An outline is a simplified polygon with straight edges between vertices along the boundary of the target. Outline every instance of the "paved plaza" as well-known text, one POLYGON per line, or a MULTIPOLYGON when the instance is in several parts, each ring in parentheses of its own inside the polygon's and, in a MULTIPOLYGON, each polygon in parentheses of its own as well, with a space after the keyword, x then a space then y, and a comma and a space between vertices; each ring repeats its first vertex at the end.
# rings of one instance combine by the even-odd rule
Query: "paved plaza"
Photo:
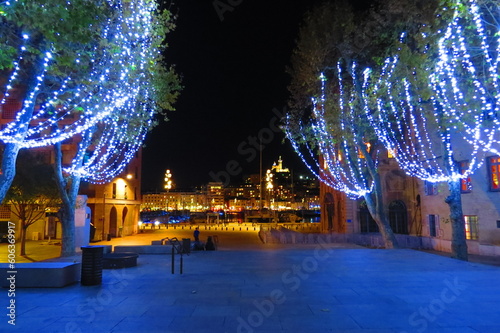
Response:
MULTIPOLYGON (((140 255, 137 267, 103 271, 103 284, 98 286, 83 286, 76 284, 64 288, 16 289, 16 326, 9 325, 7 315, 7 289, 0 290, 4 294, 2 307, 5 314, 1 316, 0 332, 215 332, 339 332, 394 333, 428 332, 471 333, 475 332, 500 333, 500 267, 471 262, 464 262, 433 254, 410 250, 392 250, 368 249, 346 244, 326 244, 286 246, 225 246, 221 245, 218 251, 195 252, 183 257, 183 275, 179 274, 180 255, 175 256, 175 274, 171 273, 171 255, 140 255)), ((255 232, 246 235, 254 242, 255 232)))

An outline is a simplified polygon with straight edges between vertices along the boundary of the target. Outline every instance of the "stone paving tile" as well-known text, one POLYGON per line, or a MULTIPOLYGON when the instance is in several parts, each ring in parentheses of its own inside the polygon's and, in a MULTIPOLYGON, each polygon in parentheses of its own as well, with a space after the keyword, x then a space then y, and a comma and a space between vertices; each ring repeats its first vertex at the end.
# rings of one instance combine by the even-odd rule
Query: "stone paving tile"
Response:
POLYGON ((214 306, 230 306, 230 299, 226 297, 221 297, 221 298, 214 296, 213 297, 209 296, 204 296, 190 295, 188 294, 182 297, 178 297, 174 303, 174 305, 191 305, 195 306, 201 304, 210 304, 214 306))
POLYGON ((240 306, 221 306, 208 303, 202 303, 196 307, 193 313, 192 312, 192 317, 208 317, 225 316, 236 317, 240 315, 241 311, 240 306))
MULTIPOLYGON (((190 317, 196 309, 196 305, 185 305, 159 306, 151 306, 147 309, 143 315, 144 318, 151 316, 166 317, 177 316, 186 317, 190 317)), ((144 322, 146 320, 141 320, 144 322)))
POLYGON ((476 325, 478 326, 471 326, 471 328, 480 333, 498 333, 499 331, 499 330, 498 326, 476 325))
POLYGON ((171 329, 184 331, 185 332, 196 332, 206 330, 220 330, 224 327, 225 319, 226 318, 222 315, 218 316, 202 316, 180 317, 175 317, 170 324, 167 331, 171 329))
POLYGON ((126 317, 114 326, 109 332, 159 332, 171 332, 167 328, 169 327, 174 318, 172 317, 165 317, 151 316, 147 318, 147 324, 145 324, 145 320, 141 321, 134 318, 126 317))
POLYGON ((360 327, 368 329, 396 329, 405 330, 411 327, 410 319, 405 312, 393 310, 389 312, 375 312, 377 311, 369 312, 361 311, 357 313, 352 313, 350 314, 354 320, 360 327))
POLYGON ((458 312, 452 312, 446 311, 441 314, 436 314, 436 323, 440 326, 455 326, 457 327, 468 326, 466 327, 483 325, 486 326, 492 325, 500 326, 500 312, 497 307, 496 311, 489 311, 485 312, 480 310, 475 312, 468 312, 462 311, 458 312))
POLYGON ((352 317, 343 315, 336 314, 330 315, 293 316, 282 316, 281 319, 282 325, 285 330, 295 330, 298 332, 318 331, 331 330, 336 331, 350 329, 356 329, 360 327, 352 317))
POLYGON ((372 329, 358 328, 359 329, 340 330, 335 330, 332 332, 341 333, 401 333, 401 332, 397 330, 387 329, 379 329, 381 328, 376 329, 372 329))
POLYGON ((20 316, 16 321, 16 325, 14 326, 7 327, 2 324, 0 327, 2 327, 2 332, 35 332, 39 330, 41 331, 48 327, 59 319, 55 316, 39 318, 40 317, 34 317, 24 318, 20 316), (35 327, 38 330, 34 330, 35 327))
POLYGON ((240 316, 236 317, 228 317, 225 322, 224 329, 225 332, 251 333, 252 332, 282 332, 283 328, 281 324, 280 318, 275 316, 267 316, 257 311, 253 311, 255 312, 245 313, 240 316))
MULTIPOLYGON (((118 324, 125 319, 125 317, 117 318, 112 318, 110 319, 106 318, 98 320, 92 320, 87 317, 75 317, 73 318, 60 318, 50 325, 43 328, 42 332, 105 332, 109 332, 118 324)), ((34 330, 34 326, 30 328, 32 329, 24 332, 38 332, 38 330, 34 330)))
MULTIPOLYGON (((478 333, 478 331, 472 328, 466 327, 441 327, 437 328, 433 327, 428 328, 423 331, 426 333, 478 333)), ((414 330, 414 332, 419 332, 416 330, 414 330)), ((403 332, 398 332, 401 333, 405 333, 403 332)), ((411 332, 413 331, 408 331, 411 332)))

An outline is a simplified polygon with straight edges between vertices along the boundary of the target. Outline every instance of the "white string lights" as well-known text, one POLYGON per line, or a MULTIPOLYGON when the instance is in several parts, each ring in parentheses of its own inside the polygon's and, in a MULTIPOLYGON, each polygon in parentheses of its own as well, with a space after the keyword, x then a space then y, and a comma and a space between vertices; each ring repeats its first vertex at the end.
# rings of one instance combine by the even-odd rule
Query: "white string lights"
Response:
MULTIPOLYGON (((133 105, 142 79, 140 72, 146 68, 151 55, 147 41, 151 34, 150 17, 155 6, 152 2, 138 1, 125 5, 133 9, 125 17, 124 12, 124 4, 118 0, 108 0, 109 4, 118 15, 108 21, 101 37, 103 46, 95 50, 96 58, 92 60, 92 69, 84 80, 74 80, 69 76, 63 79, 59 86, 54 89, 54 84, 45 78, 51 66, 51 53, 46 51, 41 72, 36 78, 37 84, 27 95, 23 102, 23 107, 17 114, 15 119, 0 131, 0 141, 18 144, 22 147, 30 148, 50 145, 65 140, 90 128, 100 121, 110 121, 105 119, 116 111, 133 105), (25 115, 31 115, 31 120, 26 130, 25 115)), ((23 45, 9 82, 15 81, 21 68, 23 51, 27 47, 23 45)), ((8 90, 0 104, 4 104, 9 94, 8 90)), ((24 40, 29 43, 29 36, 24 36, 24 40)), ((13 88, 9 83, 8 88, 13 88)))
MULTIPOLYGON (((312 99, 314 116, 311 120, 310 127, 313 139, 306 137, 302 124, 294 126, 289 114, 285 128, 287 136, 295 150, 309 169, 320 181, 337 190, 344 192, 349 197, 354 199, 364 196, 372 191, 374 185, 372 180, 364 171, 368 169, 367 162, 362 151, 360 151, 356 135, 344 135, 340 138, 332 133, 333 129, 328 123, 325 113, 326 101, 326 76, 322 73, 320 77, 321 83, 321 97, 312 99), (322 164, 318 157, 318 153, 322 157, 322 164)), ((341 129, 343 133, 355 133, 358 120, 356 110, 359 106, 354 88, 350 84, 346 89, 340 62, 337 66, 338 80, 340 90, 338 104, 340 112, 339 119, 341 129)), ((354 64, 351 73, 357 72, 354 64)), ((352 81, 358 79, 353 73, 352 81)))
MULTIPOLYGON (((469 0, 469 5, 473 14, 477 35, 481 45, 482 57, 474 63, 467 44, 467 39, 460 24, 469 13, 456 10, 455 17, 438 43, 439 55, 437 62, 437 70, 428 77, 419 78, 417 72, 408 68, 400 60, 398 56, 386 59, 378 80, 372 84, 373 89, 370 94, 364 88, 364 99, 375 101, 375 106, 371 108, 366 105, 365 112, 378 136, 387 149, 395 152, 395 157, 401 168, 411 175, 430 182, 440 182, 467 178, 483 164, 481 150, 491 150, 497 142, 494 138, 499 129, 498 122, 498 87, 497 83, 498 69, 498 49, 496 62, 491 59, 486 38, 482 29, 478 9, 473 0, 469 0), (433 91, 428 101, 423 99, 426 81, 433 91), (485 78, 476 67, 480 66, 488 66, 485 78), (469 162, 461 169, 456 166, 457 161, 465 160, 469 162), (399 68, 408 73, 401 81, 399 68), (495 103, 487 96, 493 92, 495 103)), ((365 88, 370 86, 370 70, 365 70, 365 88)))
MULTIPOLYGON (((487 31, 483 22, 488 18, 480 10, 475 0, 457 0, 454 7, 455 14, 437 44, 438 54, 435 72, 423 76, 400 61, 399 55, 386 59, 376 80, 369 69, 363 72, 361 97, 353 92, 353 87, 345 89, 339 65, 338 80, 340 91, 337 103, 342 112, 339 119, 342 131, 359 135, 359 130, 356 126, 359 116, 356 112, 361 106, 377 137, 394 156, 402 169, 411 175, 430 182, 454 181, 467 178, 482 165, 485 151, 500 154, 500 93, 498 81, 500 77, 500 31, 498 25, 490 25, 487 31), (461 168, 457 167, 457 161, 467 161, 461 168), (406 71, 406 77, 401 78, 401 73, 406 71)), ((366 166, 358 145, 348 136, 333 135, 325 113, 325 77, 321 74, 322 90, 321 99, 313 99, 313 116, 310 126, 305 126, 288 114, 286 126, 286 134, 296 152, 308 167, 322 182, 355 198, 370 192, 374 185, 363 177, 366 166), (324 163, 320 163, 317 154, 322 156, 324 163)), ((350 70, 353 82, 357 80, 355 66, 350 70)), ((427 45, 424 52, 431 54, 427 45)))
MULTIPOLYGON (((135 1, 107 0, 115 15, 106 24, 99 42, 94 50, 95 58, 91 60, 91 70, 85 79, 75 80, 68 76, 55 88, 45 77, 50 70, 51 58, 49 51, 44 58, 43 67, 36 79, 37 83, 24 100, 22 109, 17 113, 16 118, 0 131, 0 140, 17 144, 21 147, 30 148, 51 145, 79 134, 96 131, 91 146, 80 145, 75 161, 84 154, 88 154, 82 167, 70 166, 64 171, 79 176, 84 180, 95 183, 105 183, 120 174, 142 145, 147 132, 152 125, 152 120, 156 106, 153 100, 154 88, 151 83, 151 67, 159 58, 160 51, 156 47, 153 28, 156 5, 155 1, 143 0, 135 1)), ((27 47, 23 45, 7 85, 7 92, 1 101, 0 105, 4 104, 9 95, 9 91, 22 69, 20 65, 23 53, 27 47)), ((24 41, 29 42, 29 36, 24 36, 24 41)))
MULTIPOLYGON (((498 25, 492 24, 486 29, 487 15, 495 15, 495 13, 482 13, 475 0, 467 0, 467 11, 455 11, 455 16, 453 20, 448 26, 438 44, 439 56, 435 73, 430 75, 431 85, 436 94, 433 104, 454 120, 458 121, 463 127, 462 133, 465 139, 471 143, 476 142, 481 145, 481 149, 500 155, 500 91, 499 87, 500 63, 500 29, 498 25)), ((457 1, 456 6, 460 5, 463 1, 457 1)))
MULTIPOLYGON (((83 166, 77 169, 74 167, 66 169, 65 171, 79 176, 86 181, 99 184, 105 183, 119 175, 141 147, 146 135, 152 124, 154 109, 154 102, 151 97, 153 87, 145 83, 149 82, 148 67, 148 61, 154 61, 158 52, 152 45, 151 33, 154 7, 151 1, 147 7, 147 1, 130 2, 130 17, 126 17, 127 27, 128 50, 127 55, 129 69, 137 69, 137 73, 133 75, 127 75, 120 71, 119 82, 128 88, 130 93, 122 100, 115 104, 112 112, 99 123, 97 131, 99 138, 92 148, 89 158, 84 162, 83 166)), ((79 153, 85 153, 87 147, 83 147, 79 153)))

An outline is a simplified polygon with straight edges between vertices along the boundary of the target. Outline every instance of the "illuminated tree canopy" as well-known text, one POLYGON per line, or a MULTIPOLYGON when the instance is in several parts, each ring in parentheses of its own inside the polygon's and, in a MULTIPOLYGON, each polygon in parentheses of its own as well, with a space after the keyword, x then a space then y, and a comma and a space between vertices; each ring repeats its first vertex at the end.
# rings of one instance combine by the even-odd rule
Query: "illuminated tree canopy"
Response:
POLYGON ((499 84, 500 76, 500 10, 498 3, 494 4, 487 1, 470 0, 465 2, 457 1, 455 5, 453 21, 443 30, 444 36, 438 42, 438 59, 435 71, 430 76, 430 84, 435 94, 432 98, 433 105, 445 115, 453 125, 453 129, 460 131, 464 139, 472 145, 478 145, 482 150, 500 155, 500 88, 499 84))
POLYGON ((461 198, 460 181, 467 178, 482 165, 488 152, 498 153, 499 109, 499 99, 498 78, 500 73, 499 62, 499 26, 492 25, 486 30, 483 24, 493 17, 485 5, 481 11, 475 0, 454 1, 450 7, 442 10, 450 11, 454 14, 446 27, 435 32, 439 37, 436 41, 429 40, 427 31, 421 31, 422 42, 418 43, 403 33, 401 46, 397 55, 386 59, 381 71, 370 77, 369 69, 365 72, 366 77, 364 97, 367 101, 365 112, 378 136, 388 150, 392 150, 401 168, 411 175, 430 182, 448 182, 449 194, 445 201, 450 207, 450 219, 452 223, 452 253, 458 258, 467 260, 467 248, 461 198))
POLYGON ((0 130, 0 139, 5 145, 0 183, 2 190, 8 187, 15 171, 12 167, 19 149, 52 145, 84 132, 100 129, 102 135, 94 143, 92 156, 79 171, 72 167, 68 168, 67 172, 78 172, 85 180, 102 183, 108 181, 121 172, 132 156, 141 146, 146 133, 155 123, 154 115, 172 109, 180 87, 178 77, 172 69, 167 67, 163 58, 164 37, 174 26, 169 11, 158 9, 156 2, 149 0, 137 1, 105 0, 101 1, 79 0, 70 2, 57 0, 45 1, 11 1, 1 3, 1 24, 3 43, 0 61, 0 68, 5 77, 0 103, 3 107, 14 98, 20 102, 20 109, 13 120, 0 130), (37 17, 36 23, 28 17, 37 17), (52 24, 53 19, 59 23, 52 24))
MULTIPOLYGON (((302 30, 292 61, 293 65, 291 86, 293 110, 287 116, 285 130, 288 138, 309 169, 323 182, 329 186, 345 193, 352 198, 363 198, 383 237, 386 247, 397 247, 397 243, 386 214, 382 186, 378 169, 379 150, 380 146, 364 112, 364 101, 362 97, 362 80, 354 60, 360 58, 366 63, 376 62, 375 58, 381 54, 388 41, 384 38, 357 38, 357 31, 367 32, 367 28, 358 26, 362 19, 375 21, 378 13, 355 13, 348 2, 339 2, 331 6, 326 4, 311 13, 302 30), (309 96, 310 115, 303 99, 302 91, 314 92, 309 96), (323 35, 318 29, 332 29, 323 35), (300 79, 305 86, 302 90, 298 88, 300 79), (318 17, 322 18, 322 22, 317 21, 318 17)), ((389 28, 385 25, 375 27, 375 31, 381 34, 389 28)))
POLYGON ((4 145, 0 186, 0 199, 9 186, 15 173, 15 162, 19 149, 54 146, 56 153, 56 176, 62 197, 63 256, 74 254, 74 205, 81 180, 100 184, 108 182, 121 173, 142 145, 146 134, 156 123, 156 117, 172 109, 181 88, 179 78, 172 67, 168 67, 164 58, 166 34, 175 27, 169 10, 161 10, 155 0, 128 1, 124 0, 76 0, 71 2, 59 0, 39 1, 2 1, 0 9, 0 27, 4 41, 0 61, 4 81, 0 104, 2 108, 14 99, 21 103, 15 118, 0 131, 0 139, 4 145), (74 136, 79 143, 72 165, 62 168, 61 142, 74 136))
MULTIPOLYGON (((394 155, 401 168, 411 175, 430 182, 448 182, 450 194, 445 200, 449 205, 453 231, 452 246, 454 256, 467 260, 467 249, 460 193, 460 180, 466 178, 482 165, 486 152, 499 154, 499 122, 500 34, 498 22, 499 12, 498 4, 491 1, 453 0, 441 1, 432 18, 408 25, 409 29, 402 34, 400 42, 386 48, 390 55, 377 62, 379 52, 357 55, 337 53, 337 59, 316 60, 318 55, 328 47, 320 47, 318 52, 311 52, 309 62, 304 61, 307 57, 297 58, 297 68, 311 71, 314 66, 305 67, 304 63, 320 65, 316 72, 322 81, 321 93, 313 95, 311 117, 292 111, 288 116, 286 125, 287 135, 295 149, 321 181, 353 198, 362 196, 367 198, 367 206, 376 221, 377 196, 380 192, 377 163, 381 144, 394 155), (331 80, 333 76, 323 74, 332 71, 333 60, 337 63, 335 82, 325 86, 326 77, 331 80), (369 200, 372 194, 375 204, 371 210, 369 200), (458 161, 466 161, 459 168, 458 161)), ((346 42, 336 38, 332 43, 344 46, 346 42)), ((294 101, 301 101, 300 97, 294 96, 294 101)), ((296 74, 295 80, 305 77, 296 74)), ((316 47, 320 43, 308 43, 316 47)), ((293 82, 292 89, 299 83, 293 82)), ((306 91, 315 91, 310 87, 306 91)))

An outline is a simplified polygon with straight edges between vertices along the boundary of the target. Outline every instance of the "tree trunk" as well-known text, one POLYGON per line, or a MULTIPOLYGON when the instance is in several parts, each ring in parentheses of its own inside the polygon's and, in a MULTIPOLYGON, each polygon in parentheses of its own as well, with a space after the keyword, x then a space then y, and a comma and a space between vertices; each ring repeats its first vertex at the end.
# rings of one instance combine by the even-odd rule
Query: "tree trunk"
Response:
POLYGON ((368 173, 371 177, 373 182, 373 191, 364 195, 367 205, 368 210, 377 224, 385 245, 385 248, 389 249, 398 248, 397 240, 391 227, 385 210, 385 204, 383 190, 379 172, 377 167, 365 145, 364 141, 358 138, 358 146, 364 154, 368 173))
POLYGON ((59 215, 60 217, 62 233, 61 257, 66 257, 76 255, 75 242, 75 223, 74 219, 75 215, 74 211, 76 200, 72 200, 71 195, 68 195, 68 185, 62 171, 62 156, 61 143, 56 143, 54 147, 55 153, 55 173, 56 183, 58 187, 62 202, 59 215))
MULTIPOLYGON (((373 185, 373 191, 364 195, 368 210, 377 224, 386 248, 391 249, 399 247, 397 241, 386 214, 385 209, 383 189, 377 164, 374 160, 375 157, 371 155, 376 149, 369 151, 365 143, 364 131, 358 129, 355 125, 352 132, 356 133, 354 142, 359 150, 363 153, 366 165, 365 177, 358 177, 359 183, 363 183, 363 179, 372 179, 373 185)), ((357 76, 357 79, 353 79, 353 87, 360 103, 360 109, 364 111, 365 105, 365 100, 363 96, 363 92, 362 83, 358 76, 353 73, 354 68, 352 67, 353 61, 348 58, 344 58, 347 64, 348 71, 353 78, 357 76)), ((360 119, 353 121, 353 124, 370 124, 364 112, 361 112, 360 119)))
MULTIPOLYGON (((75 242, 75 211, 76 201, 80 184, 80 177, 74 176, 69 176, 67 181, 62 172, 62 156, 61 143, 56 143, 54 147, 55 151, 55 176, 57 185, 61 196, 62 204, 60 213, 62 232, 62 237, 61 256, 64 257, 76 255, 75 242)), ((87 134, 80 144, 80 148, 85 145, 88 147, 90 138, 87 134)), ((81 166, 83 162, 83 156, 77 163, 81 166)))
POLYGON ((19 151, 20 148, 18 144, 10 143, 6 143, 3 153, 0 177, 0 203, 2 203, 7 193, 10 188, 15 176, 16 172, 16 162, 19 151))
POLYGON ((20 256, 26 256, 26 233, 27 231, 24 225, 24 221, 21 222, 20 235, 20 256))
POLYGON ((69 200, 66 204, 66 202, 62 205, 60 213, 61 221, 62 233, 61 256, 62 257, 74 256, 76 254, 75 241, 75 206, 76 200, 69 200))
POLYGON ((468 261, 468 251, 465 232, 465 222, 462 209, 461 190, 461 183, 459 179, 457 180, 449 180, 448 185, 450 194, 445 201, 450 206, 450 217, 452 228, 452 256, 457 259, 468 261))
POLYGON ((389 249, 398 248, 398 244, 389 222, 382 203, 382 194, 376 191, 371 194, 369 193, 364 196, 366 201, 367 207, 370 213, 377 224, 383 240, 384 240, 385 248, 389 249), (372 198, 375 197, 375 199, 372 198))
MULTIPOLYGON (((468 261, 468 251, 465 232, 465 221, 463 215, 461 195, 461 183, 460 179, 448 179, 449 196, 444 201, 449 205, 450 211, 450 217, 452 228, 452 241, 451 248, 453 257, 460 260, 468 261)), ((444 133, 444 137, 447 138, 444 142, 444 163, 449 176, 450 175, 459 173, 458 164, 452 154, 453 151, 451 147, 449 128, 444 133)))
POLYGON ((19 204, 19 212, 20 232, 20 244, 21 242, 20 251, 20 255, 25 257, 26 253, 26 235, 27 231, 26 210, 26 206, 24 203, 20 203, 22 204, 19 204))

